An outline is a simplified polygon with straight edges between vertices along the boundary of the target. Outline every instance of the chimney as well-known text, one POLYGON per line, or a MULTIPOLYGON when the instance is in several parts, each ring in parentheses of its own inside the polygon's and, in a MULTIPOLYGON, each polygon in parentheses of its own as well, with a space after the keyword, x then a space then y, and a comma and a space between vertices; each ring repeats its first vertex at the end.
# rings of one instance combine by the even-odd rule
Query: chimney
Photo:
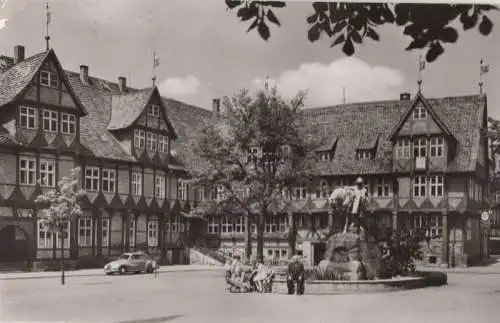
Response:
POLYGON ((25 59, 25 47, 20 45, 16 45, 14 48, 14 64, 17 64, 25 59))
POLYGON ((86 65, 80 65, 80 78, 82 83, 85 84, 89 84, 89 67, 86 65))
POLYGON ((122 92, 122 93, 127 91, 126 80, 126 78, 124 77, 120 77, 118 78, 119 82, 119 84, 118 82, 120 92, 122 92))
POLYGON ((407 101, 411 100, 411 96, 410 93, 406 92, 402 93, 400 95, 400 101, 407 101))
POLYGON ((219 116, 220 114, 220 99, 218 98, 214 99, 213 100, 213 109, 212 107, 213 115, 215 116, 219 116))

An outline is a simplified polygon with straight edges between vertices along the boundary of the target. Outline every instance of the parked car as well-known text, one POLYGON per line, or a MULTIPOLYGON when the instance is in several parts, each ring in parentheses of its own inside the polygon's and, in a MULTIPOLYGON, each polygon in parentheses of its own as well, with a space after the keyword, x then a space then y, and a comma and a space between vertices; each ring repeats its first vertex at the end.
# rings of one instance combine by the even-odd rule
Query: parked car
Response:
POLYGON ((104 267, 104 272, 108 275, 116 273, 120 274, 133 273, 152 273, 159 268, 157 261, 153 259, 144 252, 133 252, 122 254, 117 260, 107 263, 104 267))

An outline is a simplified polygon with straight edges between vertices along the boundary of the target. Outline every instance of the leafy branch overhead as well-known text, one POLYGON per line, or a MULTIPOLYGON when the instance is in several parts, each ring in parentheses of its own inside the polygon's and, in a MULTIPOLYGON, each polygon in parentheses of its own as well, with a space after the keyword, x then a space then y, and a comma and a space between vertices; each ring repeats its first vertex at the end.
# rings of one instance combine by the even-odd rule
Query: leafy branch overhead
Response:
MULTIPOLYGON (((316 42, 324 35, 333 40, 331 48, 342 44, 342 52, 351 57, 355 52, 355 47, 368 39, 374 41, 381 41, 377 29, 385 24, 394 25, 403 29, 403 34, 412 38, 405 50, 428 50, 425 57, 427 62, 433 62, 444 52, 443 43, 456 43, 459 37, 459 31, 451 26, 457 21, 465 31, 477 27, 480 33, 485 36, 489 35, 493 28, 493 24, 486 14, 492 10, 499 10, 493 5, 443 4, 416 4, 402 3, 398 4, 376 3, 312 2, 313 13, 306 19, 309 26, 308 35, 309 41, 316 42)), ((274 10, 287 6, 285 2, 277 1, 239 1, 225 0, 228 9, 237 9, 237 16, 243 21, 253 20, 247 32, 257 28, 260 36, 267 41, 270 37, 270 30, 266 20, 278 26, 281 26, 274 10)))

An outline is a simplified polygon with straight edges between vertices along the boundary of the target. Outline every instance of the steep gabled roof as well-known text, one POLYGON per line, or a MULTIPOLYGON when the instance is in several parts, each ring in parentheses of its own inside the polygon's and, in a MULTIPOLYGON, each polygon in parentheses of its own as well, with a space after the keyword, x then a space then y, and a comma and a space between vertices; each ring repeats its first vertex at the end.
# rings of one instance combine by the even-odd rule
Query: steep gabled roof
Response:
POLYGON ((416 105, 420 102, 422 103, 433 119, 437 124, 443 132, 446 135, 455 139, 445 122, 440 118, 432 106, 424 97, 420 91, 418 91, 415 97, 410 105, 404 113, 398 123, 394 128, 389 136, 389 140, 393 141, 394 138, 407 120, 411 114, 416 105))
MULTIPOLYGON (((52 48, 49 51, 38 53, 14 65, 0 74, 0 107, 13 101, 23 94, 24 91, 30 83, 44 62, 49 58, 53 60, 58 68, 61 72, 63 82, 69 85, 69 81, 66 76, 58 58, 52 48)), ((82 111, 83 115, 88 114, 85 107, 76 95, 71 86, 67 86, 67 88, 73 98, 76 102, 77 107, 82 111)))
MULTIPOLYGON (((337 138, 336 153, 332 160, 319 162, 317 168, 322 175, 349 175, 388 174, 392 172, 392 143, 389 139, 392 131, 399 123, 413 102, 407 101, 395 100, 391 101, 382 101, 345 104, 321 108, 311 108, 306 111, 307 116, 315 120, 331 138, 337 138), (380 134, 374 158, 369 160, 356 160, 356 143, 360 143, 363 138, 375 137, 380 134)), ((486 100, 485 96, 472 95, 470 96, 460 96, 426 100, 433 109, 436 115, 447 127, 453 137, 457 139, 458 149, 455 157, 448 165, 448 172, 467 172, 474 171, 476 167, 483 116, 485 112, 486 100)))
POLYGON ((32 56, 12 66, 0 74, 0 106, 10 103, 20 96, 26 87, 31 81, 45 60, 49 53, 49 50, 32 56))
POLYGON ((112 102, 111 119, 107 129, 110 130, 117 130, 126 128, 133 124, 139 117, 143 111, 151 97, 154 88, 147 88, 129 93, 119 94, 112 95, 112 102))

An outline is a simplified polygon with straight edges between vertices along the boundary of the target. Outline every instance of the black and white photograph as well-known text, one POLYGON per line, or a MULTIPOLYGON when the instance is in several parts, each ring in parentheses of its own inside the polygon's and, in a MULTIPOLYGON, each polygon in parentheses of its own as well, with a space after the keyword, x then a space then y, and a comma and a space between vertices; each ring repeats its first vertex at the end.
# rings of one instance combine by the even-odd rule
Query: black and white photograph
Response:
POLYGON ((342 2, 222 0, 0 0, 0 322, 157 323, 238 323, 319 322, 362 323, 490 323, 498 321, 500 295, 500 3, 456 1, 342 2))

